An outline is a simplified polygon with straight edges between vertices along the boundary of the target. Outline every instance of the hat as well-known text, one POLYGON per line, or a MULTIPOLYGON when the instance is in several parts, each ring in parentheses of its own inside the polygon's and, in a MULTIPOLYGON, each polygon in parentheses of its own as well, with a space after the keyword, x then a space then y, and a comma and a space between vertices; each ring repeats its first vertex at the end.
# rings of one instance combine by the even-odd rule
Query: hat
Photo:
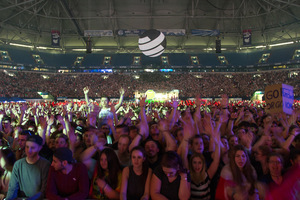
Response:
POLYGON ((35 143, 41 146, 42 144, 43 146, 43 139, 38 135, 30 135, 28 136, 26 141, 30 141, 35 143))
POLYGON ((6 115, 4 116, 2 121, 4 121, 9 120, 7 121, 11 122, 11 117, 10 117, 6 115))
POLYGON ((76 131, 77 131, 81 134, 82 134, 86 131, 84 127, 80 126, 77 126, 75 130, 76 131))
POLYGON ((73 157, 72 152, 69 148, 65 147, 61 147, 63 148, 58 148, 54 151, 53 156, 54 156, 60 160, 63 161, 65 160, 69 162, 69 163, 73 163, 74 161, 73 157))

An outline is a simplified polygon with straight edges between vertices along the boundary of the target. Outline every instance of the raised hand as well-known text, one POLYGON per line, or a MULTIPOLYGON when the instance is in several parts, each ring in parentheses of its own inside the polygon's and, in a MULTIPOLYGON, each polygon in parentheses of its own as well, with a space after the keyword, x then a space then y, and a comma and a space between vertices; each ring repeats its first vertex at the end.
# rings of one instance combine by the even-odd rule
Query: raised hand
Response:
POLYGON ((193 137, 194 133, 194 125, 193 121, 182 121, 183 123, 183 138, 187 140, 188 140, 193 137))
POLYGON ((125 91, 124 88, 120 88, 119 93, 120 91, 120 95, 124 95, 125 91))
POLYGON ((25 112, 27 109, 27 104, 25 103, 23 103, 20 108, 21 110, 21 111, 25 112))
POLYGON ((197 95, 196 98, 195 103, 197 107, 200 107, 201 105, 202 104, 200 95, 197 95))
POLYGON ((62 124, 64 124, 64 120, 62 116, 60 115, 58 115, 56 116, 58 121, 62 124))
POLYGON ((51 116, 48 121, 48 126, 51 126, 54 122, 54 115, 51 115, 51 116))
POLYGON ((222 99, 220 103, 222 107, 222 108, 227 107, 228 107, 228 96, 225 94, 224 94, 220 97, 222 97, 222 99))
POLYGON ((41 116, 42 117, 39 117, 40 124, 43 129, 47 127, 47 122, 46 118, 41 116))
POLYGON ((87 86, 83 88, 83 90, 84 94, 88 94, 89 90, 89 87, 87 86))
POLYGON ((231 119, 237 119, 238 115, 236 112, 235 113, 231 113, 230 116, 231 119))
POLYGON ((158 125, 158 129, 161 131, 169 131, 169 128, 168 121, 164 119, 163 119, 159 121, 158 125))
POLYGON ((211 135, 213 132, 213 127, 211 119, 211 115, 210 114, 205 112, 204 116, 203 125, 204 128, 206 133, 209 135, 211 135))
POLYGON ((140 101, 140 107, 145 107, 147 103, 146 102, 146 97, 145 96, 141 98, 140 101))
POLYGON ((179 103, 179 99, 175 97, 171 99, 172 103, 171 103, 173 108, 177 108, 179 103))

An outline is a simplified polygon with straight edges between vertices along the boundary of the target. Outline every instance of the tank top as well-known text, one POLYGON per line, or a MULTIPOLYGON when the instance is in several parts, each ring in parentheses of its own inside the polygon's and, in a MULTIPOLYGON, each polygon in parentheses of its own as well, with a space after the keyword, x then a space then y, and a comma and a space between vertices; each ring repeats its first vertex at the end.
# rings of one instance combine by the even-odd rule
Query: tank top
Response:
POLYGON ((127 188, 127 199, 134 200, 140 200, 144 193, 146 181, 148 174, 148 169, 143 171, 141 175, 137 175, 133 170, 133 166, 131 165, 129 168, 129 174, 127 188))

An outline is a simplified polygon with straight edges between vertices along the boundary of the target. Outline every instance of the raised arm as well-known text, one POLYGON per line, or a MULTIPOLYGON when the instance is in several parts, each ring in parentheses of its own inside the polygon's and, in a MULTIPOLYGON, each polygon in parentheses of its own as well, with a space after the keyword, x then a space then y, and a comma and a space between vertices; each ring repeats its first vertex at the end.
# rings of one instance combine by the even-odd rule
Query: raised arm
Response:
POLYGON ((193 115, 193 118, 195 122, 195 125, 197 129, 197 133, 199 134, 204 132, 204 131, 201 118, 201 99, 198 95, 196 98, 195 105, 196 103, 196 109, 193 115))
POLYGON ((295 137, 299 134, 300 134, 300 128, 294 128, 291 132, 291 133, 288 138, 287 138, 285 142, 282 143, 282 148, 289 151, 289 148, 295 137))
POLYGON ((146 97, 144 97, 140 99, 140 108, 141 122, 140 122, 143 127, 142 131, 144 132, 142 133, 141 133, 144 137, 144 139, 148 138, 149 134, 149 128, 146 114, 145 107, 147 103, 146 102, 146 97))
POLYGON ((125 91, 122 87, 119 92, 120 92, 120 96, 118 104, 115 105, 115 110, 117 111, 122 104, 125 91))
POLYGON ((146 98, 145 97, 140 100, 140 109, 141 121, 139 125, 140 126, 139 130, 139 134, 137 134, 131 143, 129 147, 129 151, 134 148, 134 147, 139 145, 142 140, 148 138, 149 134, 149 128, 145 111, 146 102, 145 101, 146 98))
POLYGON ((165 139, 166 143, 166 146, 165 151, 175 151, 177 150, 177 146, 175 138, 171 135, 169 125, 167 120, 164 119, 159 122, 159 126, 158 126, 160 131, 165 139))
POLYGON ((184 133, 183 139, 179 146, 177 151, 178 155, 182 158, 184 168, 189 169, 188 160, 189 142, 191 138, 192 138, 194 134, 193 133, 193 125, 191 120, 190 123, 184 122, 183 123, 183 135, 184 133))
POLYGON ((221 135, 220 130, 221 125, 222 121, 221 119, 217 122, 216 126, 213 131, 212 136, 213 137, 209 138, 215 142, 215 149, 213 155, 213 161, 207 171, 209 178, 212 179, 216 172, 218 168, 220 160, 220 145, 221 141, 220 136, 221 135))
POLYGON ((1 133, 3 130, 2 123, 5 113, 4 111, 0 111, 0 129, 1 133))
POLYGON ((89 103, 88 91, 89 93, 89 86, 88 88, 87 86, 83 88, 83 90, 85 97, 86 104, 89 105, 90 101, 89 103))
POLYGON ((174 125, 176 121, 176 114, 179 102, 180 101, 176 98, 173 98, 172 101, 172 108, 173 108, 170 115, 169 116, 168 120, 170 124, 170 128, 172 128, 174 125))
POLYGON ((48 120, 47 127, 45 135, 45 139, 47 144, 49 144, 51 132, 51 126, 53 125, 54 121, 54 117, 52 114, 48 120))
POLYGON ((40 129, 38 129, 38 133, 41 138, 42 136, 43 141, 43 145, 46 141, 46 136, 47 126, 47 122, 46 118, 41 116, 40 118, 39 116, 40 125, 40 129))
POLYGON ((24 116, 27 109, 27 104, 22 104, 20 108, 21 112, 19 119, 18 125, 21 125, 23 121, 24 116))

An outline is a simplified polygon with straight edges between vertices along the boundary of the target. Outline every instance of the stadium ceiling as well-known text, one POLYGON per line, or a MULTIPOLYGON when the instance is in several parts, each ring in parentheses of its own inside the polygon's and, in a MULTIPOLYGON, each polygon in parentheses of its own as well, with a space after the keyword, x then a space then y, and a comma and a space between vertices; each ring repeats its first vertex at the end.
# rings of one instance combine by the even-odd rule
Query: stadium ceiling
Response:
POLYGON ((190 33, 194 29, 219 30, 222 47, 231 50, 237 50, 243 47, 243 30, 248 29, 252 30, 252 46, 262 45, 267 46, 273 44, 285 42, 299 42, 300 24, 300 0, 173 0, 0 0, 0 43, 4 44, 15 43, 37 46, 51 47, 51 30, 60 30, 60 47, 67 51, 75 48, 84 49, 88 38, 84 36, 85 30, 111 30, 114 35, 91 37, 92 48, 101 49, 105 52, 116 53, 123 53, 138 52, 138 36, 120 36, 117 30, 164 29, 181 29, 185 31, 185 35, 177 36, 167 36, 167 52, 201 52, 209 48, 215 48, 216 36, 196 36, 190 33))

